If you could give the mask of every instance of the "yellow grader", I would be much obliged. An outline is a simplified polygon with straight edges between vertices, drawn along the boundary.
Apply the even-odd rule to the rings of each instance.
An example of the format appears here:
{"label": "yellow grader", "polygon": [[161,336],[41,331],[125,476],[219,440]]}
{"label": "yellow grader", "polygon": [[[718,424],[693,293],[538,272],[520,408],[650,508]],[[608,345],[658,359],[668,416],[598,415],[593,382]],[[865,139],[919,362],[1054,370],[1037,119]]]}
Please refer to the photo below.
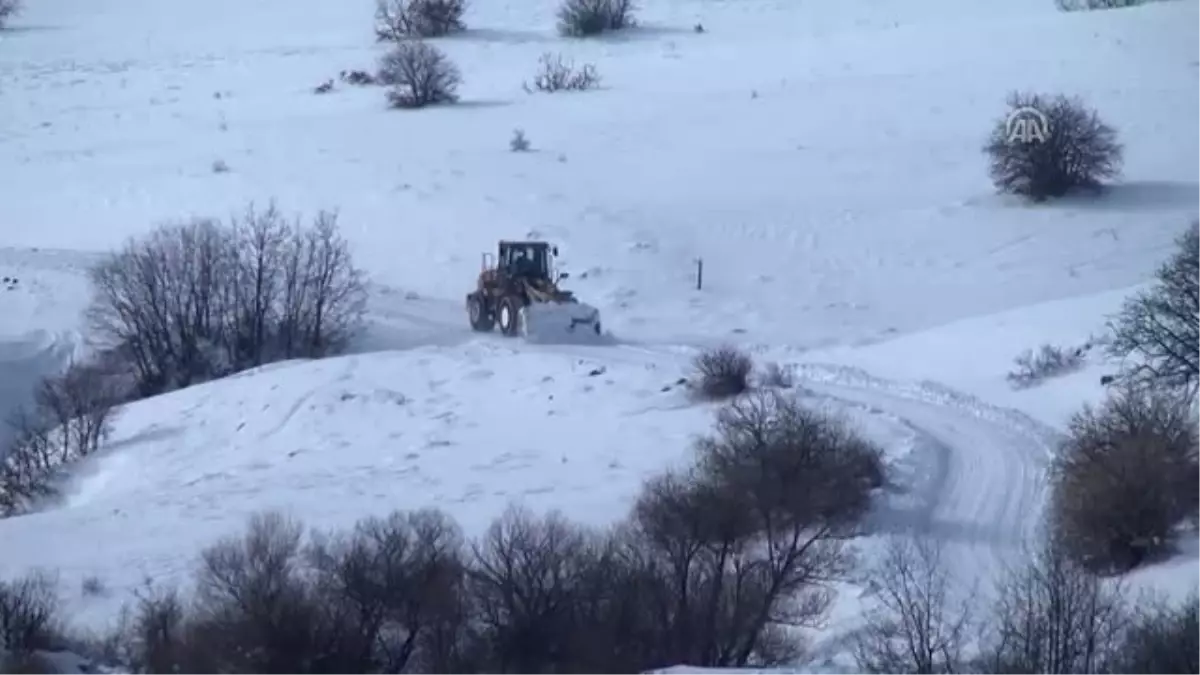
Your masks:
{"label": "yellow grader", "polygon": [[558,284],[567,274],[553,274],[551,256],[557,256],[557,249],[545,242],[527,241],[500,241],[495,258],[485,252],[475,290],[466,295],[466,305],[472,329],[481,332],[491,332],[497,323],[502,334],[509,337],[521,336],[531,341],[540,342],[566,341],[571,342],[590,341],[601,336],[599,312],[595,307],[579,301],[572,292],[561,289]]}

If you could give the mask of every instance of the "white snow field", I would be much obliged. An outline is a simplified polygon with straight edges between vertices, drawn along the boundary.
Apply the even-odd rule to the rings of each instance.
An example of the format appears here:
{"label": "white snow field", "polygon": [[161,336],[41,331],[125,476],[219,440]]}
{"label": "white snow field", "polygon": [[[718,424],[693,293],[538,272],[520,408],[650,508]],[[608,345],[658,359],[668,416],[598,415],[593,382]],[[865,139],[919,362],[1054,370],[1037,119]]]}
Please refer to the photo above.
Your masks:
{"label": "white snow field", "polygon": [[[1089,352],[1087,368],[1028,390],[1013,391],[1003,379],[1015,354],[1043,343],[1083,344],[1170,253],[1172,240],[1198,213],[1200,133],[1198,2],[1179,0],[1111,11],[1061,13],[1051,0],[667,0],[643,5],[638,29],[596,40],[572,41],[555,36],[553,0],[475,0],[463,35],[436,40],[464,72],[460,104],[417,111],[388,111],[380,89],[341,86],[319,97],[311,89],[344,69],[371,69],[384,47],[373,42],[371,0],[103,0],[37,0],[0,37],[0,275],[18,279],[0,288],[0,413],[26,399],[30,385],[79,350],[87,292],[83,273],[93,256],[166,220],[231,213],[275,198],[288,214],[336,208],[358,263],[372,278],[369,327],[352,355],[323,361],[279,364],[126,406],[105,449],[76,470],[63,503],[0,522],[0,579],[38,566],[59,570],[71,618],[81,625],[105,626],[147,578],[161,585],[183,582],[200,548],[241,528],[251,512],[278,507],[317,527],[339,527],[398,508],[442,507],[475,534],[513,500],[601,525],[623,516],[642,479],[689,457],[691,439],[710,426],[713,407],[692,403],[676,384],[696,348],[728,341],[794,368],[803,397],[840,411],[884,446],[899,488],[882,497],[874,518],[880,532],[911,528],[941,537],[959,577],[987,579],[999,565],[1021,555],[1039,521],[1047,460],[1071,411],[1104,395],[1098,379],[1116,366]],[[1118,130],[1127,154],[1122,179],[1102,197],[1031,206],[993,194],[980,148],[1013,88],[1080,95]],[[498,238],[552,240],[580,298],[598,307],[614,344],[594,347],[531,344],[471,333],[461,301]],[[546,95],[522,90],[547,50],[595,64],[604,81],[598,91]],[[1174,559],[1139,572],[1137,581],[1182,594],[1197,586],[1197,550],[1193,541]],[[846,586],[823,634],[830,646],[859,616],[859,590]],[[519,127],[533,144],[531,153],[510,153],[507,140]],[[107,594],[81,593],[85,577],[102,579]],[[704,288],[696,291],[696,259],[704,259]]]}

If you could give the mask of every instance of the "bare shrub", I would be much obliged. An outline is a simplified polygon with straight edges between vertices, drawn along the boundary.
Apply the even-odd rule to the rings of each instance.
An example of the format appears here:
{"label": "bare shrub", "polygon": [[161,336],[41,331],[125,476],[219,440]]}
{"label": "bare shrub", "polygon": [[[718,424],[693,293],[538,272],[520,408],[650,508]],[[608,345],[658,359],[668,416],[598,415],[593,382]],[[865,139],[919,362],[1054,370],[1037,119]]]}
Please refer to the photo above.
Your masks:
{"label": "bare shrub", "polygon": [[390,86],[386,96],[390,106],[396,108],[419,108],[437,104],[452,103],[458,100],[456,90],[461,81],[460,72],[445,54],[432,45],[419,41],[402,41],[382,57],[376,79],[382,84]]}
{"label": "bare shrub", "polygon": [[[471,577],[472,596],[481,628],[480,641],[485,646],[484,669],[489,672],[599,672],[609,670],[607,655],[587,651],[588,642],[604,639],[583,611],[592,589],[587,582],[598,580],[594,573],[600,542],[598,536],[555,513],[539,518],[520,508],[511,508],[494,523],[475,548]],[[601,662],[587,663],[587,654],[604,658]]]}
{"label": "bare shrub", "polygon": [[407,514],[396,512],[386,517],[361,520],[350,534],[321,538],[309,550],[310,563],[317,572],[317,592],[330,611],[330,620],[338,629],[337,649],[339,670],[350,672],[457,672],[462,664],[463,644],[460,636],[467,624],[464,586],[466,569],[463,540],[458,526],[440,511],[427,510]]}
{"label": "bare shrub", "polygon": [[361,520],[350,532],[316,534],[306,542],[301,525],[270,511],[254,515],[244,536],[224,539],[205,550],[195,580],[195,599],[186,603],[175,591],[142,596],[124,635],[126,662],[143,672],[469,672],[468,650],[472,624],[465,585],[464,543],[457,525],[442,513],[430,510]]}
{"label": "bare shrub", "polygon": [[96,338],[111,346],[110,358],[122,360],[133,374],[138,396],[149,396],[282,359],[321,357],[341,352],[360,324],[366,295],[361,272],[351,264],[349,247],[338,231],[336,214],[321,211],[309,225],[286,221],[273,205],[261,212],[250,206],[242,217],[233,217],[227,225],[211,219],[161,227],[146,238],[132,240],[92,270],[93,298],[88,314]]}
{"label": "bare shrub", "polygon": [[81,585],[81,593],[86,596],[101,596],[106,594],[106,587],[100,577],[93,575],[89,575],[82,580]]}
{"label": "bare shrub", "polygon": [[1197,427],[1189,406],[1170,396],[1127,389],[1115,391],[1100,408],[1086,407],[1070,421],[1068,437],[1055,458],[1052,475],[1054,523],[1067,551],[1090,569],[1101,571],[1125,571],[1138,565],[1150,555],[1170,548],[1176,524],[1195,516],[1200,498],[1198,494]]}
{"label": "bare shrub", "polygon": [[72,362],[63,374],[42,379],[34,390],[33,408],[16,411],[8,421],[13,433],[9,449],[0,459],[0,517],[15,515],[56,494],[56,481],[66,466],[94,452],[108,435],[114,408],[122,397],[121,380],[109,375],[98,361]]}
{"label": "bare shrub", "polygon": [[1004,575],[998,583],[996,605],[982,638],[981,657],[974,672],[995,673],[1095,673],[1113,658],[1128,615],[1124,589],[1119,582],[1100,578],[1073,562],[1051,539],[1042,549],[1034,552],[1029,563]]}
{"label": "bare shrub", "polygon": [[718,482],[700,472],[666,474],[648,482],[635,506],[630,541],[624,552],[632,571],[630,587],[637,599],[625,620],[633,638],[629,642],[649,664],[682,663],[703,667],[771,666],[792,662],[803,652],[804,645],[792,628],[816,625],[831,604],[832,592],[822,583],[843,573],[848,560],[839,546],[827,546],[804,535],[796,540],[772,538],[780,532],[758,529],[755,516]]}
{"label": "bare shrub", "polygon": [[7,24],[9,20],[20,14],[23,8],[22,0],[0,0],[0,29],[3,29]]}
{"label": "bare shrub", "polygon": [[593,64],[585,64],[577,70],[573,61],[567,60],[560,54],[545,53],[539,59],[539,67],[534,79],[534,85],[537,90],[549,93],[561,91],[582,91],[594,88],[599,84],[600,78]]}
{"label": "bare shrub", "polygon": [[1007,374],[1006,379],[1015,388],[1028,388],[1050,378],[1064,375],[1077,370],[1083,365],[1085,352],[1083,348],[1072,348],[1043,343],[1037,352],[1026,350],[1014,359],[1015,368]]}
{"label": "bare shrub", "polygon": [[635,635],[625,640],[641,648],[641,658],[653,663],[681,663],[710,667],[738,667],[780,664],[794,660],[804,648],[791,628],[815,625],[825,614],[834,596],[829,584],[847,573],[854,557],[844,543],[855,531],[880,473],[878,449],[856,437],[835,419],[808,410],[773,392],[756,392],[732,402],[719,413],[715,433],[697,442],[698,463],[691,471],[670,473],[647,482],[633,512],[625,565],[638,601],[624,623]]}
{"label": "bare shrub", "polygon": [[1136,6],[1144,3],[1147,0],[1055,0],[1056,6],[1062,11],[1082,11],[1120,8]]}
{"label": "bare shrub", "polygon": [[64,462],[87,456],[96,450],[111,430],[111,417],[121,394],[115,383],[100,366],[85,362],[71,364],[63,375],[44,379],[35,391],[35,406],[45,416],[55,435]]}
{"label": "bare shrub", "polygon": [[190,607],[176,590],[161,591],[153,588],[149,593],[140,595],[128,622],[119,629],[117,656],[138,672],[153,673],[198,672],[211,663],[209,657],[198,652],[199,645],[194,634]]}
{"label": "bare shrub", "polygon": [[990,160],[990,175],[998,190],[1027,197],[1036,201],[1063,196],[1077,188],[1098,188],[1103,181],[1118,175],[1122,157],[1122,146],[1117,142],[1115,130],[1100,120],[1095,111],[1086,108],[1080,100],[1060,95],[1054,97],[1017,92],[1009,95],[1009,115],[1022,114],[1025,121],[1032,121],[1032,114],[1022,112],[1030,109],[1038,111],[1045,118],[1044,138],[1010,139],[1011,128],[1008,117],[997,122],[984,149]]}
{"label": "bare shrub", "polygon": [[1119,673],[1200,673],[1200,600],[1194,592],[1180,603],[1172,605],[1159,600],[1139,599],[1130,625],[1123,635],[1112,661],[1104,672]]}
{"label": "bare shrub", "polygon": [[563,0],[557,12],[559,33],[564,36],[573,37],[584,37],[597,35],[604,32],[624,29],[634,25],[634,0]]}
{"label": "bare shrub", "polygon": [[52,431],[45,418],[23,409],[15,412],[9,423],[13,431],[13,436],[7,452],[0,460],[0,516],[7,517],[21,513],[32,507],[40,501],[56,494],[55,480],[64,464],[64,458],[59,447],[52,440]]}
{"label": "bare shrub", "polygon": [[510,150],[514,152],[527,152],[530,148],[530,143],[521,129],[515,129],[510,142]]}
{"label": "bare shrub", "polygon": [[764,387],[782,389],[789,389],[795,386],[795,377],[793,369],[786,367],[772,361],[764,366],[759,377],[759,384]]}
{"label": "bare shrub", "polygon": [[377,0],[375,18],[377,39],[381,41],[400,41],[410,38],[423,38],[441,36],[466,29],[463,20],[466,8],[465,0]]}
{"label": "bare shrub", "polygon": [[697,375],[696,390],[701,396],[710,399],[722,399],[741,394],[749,390],[749,380],[754,364],[750,356],[739,349],[729,346],[723,346],[713,349],[706,350],[697,355],[693,361],[693,367]]}
{"label": "bare shrub", "polygon": [[865,624],[854,638],[854,651],[858,667],[867,673],[916,673],[923,674],[964,672],[965,663],[964,652],[972,625],[971,594],[953,584],[941,562],[941,549],[939,543],[927,538],[896,537],[889,541],[882,560],[870,573],[868,582],[878,606],[864,614]]}
{"label": "bare shrub", "polygon": [[1156,283],[1152,288],[1127,300],[1112,326],[1115,335],[1110,347],[1111,354],[1122,358],[1136,357],[1124,379],[1138,386],[1158,386],[1180,391],[1194,397],[1200,387],[1200,251],[1200,222],[1193,222],[1192,226],[1176,240],[1176,250],[1171,259],[1157,270]]}
{"label": "bare shrub", "polygon": [[245,536],[225,539],[204,550],[196,580],[195,622],[191,628],[195,653],[206,654],[211,661],[201,672],[313,672],[319,659],[326,658],[332,637],[328,629],[327,608],[315,592],[303,558],[303,531],[300,525],[275,512],[253,515]]}
{"label": "bare shrub", "polygon": [[56,579],[44,573],[34,573],[11,581],[0,581],[0,653],[8,652],[10,656],[27,657],[38,651],[51,649],[57,646],[61,635],[61,628]]}
{"label": "bare shrub", "polygon": [[882,450],[853,431],[840,417],[802,406],[797,400],[774,391],[765,391],[732,401],[718,413],[714,436],[699,440],[697,447],[701,469],[722,485],[723,490],[736,495],[761,518],[760,528],[783,527],[786,534],[799,527],[816,543],[824,538],[840,538],[853,530],[870,505],[872,491],[883,484]]}

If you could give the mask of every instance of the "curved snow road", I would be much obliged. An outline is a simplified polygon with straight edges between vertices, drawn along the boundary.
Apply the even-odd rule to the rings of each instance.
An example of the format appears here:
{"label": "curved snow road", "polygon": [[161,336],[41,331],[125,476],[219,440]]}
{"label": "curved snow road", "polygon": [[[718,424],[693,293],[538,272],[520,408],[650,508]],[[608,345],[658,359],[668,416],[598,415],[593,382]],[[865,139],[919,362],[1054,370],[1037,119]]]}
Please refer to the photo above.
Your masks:
{"label": "curved snow road", "polygon": [[[932,381],[907,382],[882,379],[854,367],[812,363],[793,363],[797,389],[838,404],[886,413],[911,430],[917,440],[907,461],[916,465],[906,506],[883,505],[873,522],[877,532],[906,531],[940,540],[945,551],[966,580],[984,578],[1013,556],[1024,555],[1038,528],[1043,504],[1048,463],[1061,433],[1016,410],[1000,407]],[[673,362],[683,366],[693,350],[683,346],[624,346],[599,350],[559,346],[536,347],[542,349],[574,353],[591,359],[662,365]]]}
{"label": "curved snow road", "polygon": [[908,531],[940,540],[956,559],[955,566],[976,577],[1011,554],[1021,555],[1039,522],[1045,482],[1045,470],[1054,431],[1019,422],[1013,415],[978,402],[962,406],[939,399],[926,389],[904,390],[903,386],[876,380],[873,386],[829,382],[837,376],[813,380],[801,379],[800,384],[819,394],[842,401],[868,405],[893,414],[915,429],[926,442],[913,449],[923,480],[910,487],[919,509],[883,509],[874,523],[880,531]]}

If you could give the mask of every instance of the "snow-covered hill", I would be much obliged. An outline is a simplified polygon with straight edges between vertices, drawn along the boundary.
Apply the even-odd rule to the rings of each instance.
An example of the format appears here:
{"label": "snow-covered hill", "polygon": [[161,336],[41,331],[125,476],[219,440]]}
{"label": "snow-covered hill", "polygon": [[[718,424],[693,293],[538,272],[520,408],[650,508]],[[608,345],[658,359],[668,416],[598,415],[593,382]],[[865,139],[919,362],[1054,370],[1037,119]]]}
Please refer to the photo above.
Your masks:
{"label": "snow-covered hill", "polygon": [[[99,576],[111,593],[66,598],[80,622],[101,625],[145,578],[180,581],[200,547],[240,527],[249,512],[280,506],[316,526],[338,526],[395,508],[441,505],[474,532],[514,498],[595,523],[620,517],[642,478],[687,457],[691,437],[708,429],[712,413],[673,388],[693,348],[730,340],[797,369],[799,384],[815,402],[837,408],[883,445],[903,487],[879,508],[877,525],[918,524],[944,536],[962,573],[984,574],[1022,543],[1038,518],[1046,456],[1070,411],[1099,395],[1103,363],[1029,391],[1013,392],[1003,381],[1013,355],[1044,342],[1078,345],[1103,328],[1104,316],[1161,261],[1199,206],[1198,3],[1185,0],[1103,12],[1061,13],[1051,0],[964,2],[960,0],[678,0],[645,4],[638,30],[588,42],[557,38],[552,0],[473,2],[465,34],[437,41],[464,72],[461,104],[412,112],[387,111],[379,89],[340,87],[320,97],[311,88],[345,69],[371,67],[383,48],[373,43],[371,0],[213,0],[206,2],[38,0],[0,38],[0,274],[20,281],[0,289],[0,409],[24,399],[29,381],[59,366],[78,347],[90,257],[169,218],[226,214],[274,198],[289,213],[336,207],[359,264],[372,276],[370,329],[353,355],[316,363],[280,364],[128,406],[107,449],[79,469],[64,504],[0,523],[0,578],[37,565],[60,569],[70,592],[84,577]],[[980,146],[1013,88],[1079,95],[1117,129],[1127,153],[1122,181],[1102,198],[1031,206],[992,195]],[[523,345],[470,333],[461,303],[485,252],[501,237],[554,240],[579,296],[600,308],[619,345],[594,348]],[[547,50],[596,65],[604,81],[598,91],[532,96],[521,89]],[[1195,550],[1142,576],[1174,590],[1195,584]],[[832,627],[855,618],[853,589],[841,597]],[[535,151],[510,153],[507,139],[523,128]],[[695,260],[704,260],[704,289],[695,290]]]}

